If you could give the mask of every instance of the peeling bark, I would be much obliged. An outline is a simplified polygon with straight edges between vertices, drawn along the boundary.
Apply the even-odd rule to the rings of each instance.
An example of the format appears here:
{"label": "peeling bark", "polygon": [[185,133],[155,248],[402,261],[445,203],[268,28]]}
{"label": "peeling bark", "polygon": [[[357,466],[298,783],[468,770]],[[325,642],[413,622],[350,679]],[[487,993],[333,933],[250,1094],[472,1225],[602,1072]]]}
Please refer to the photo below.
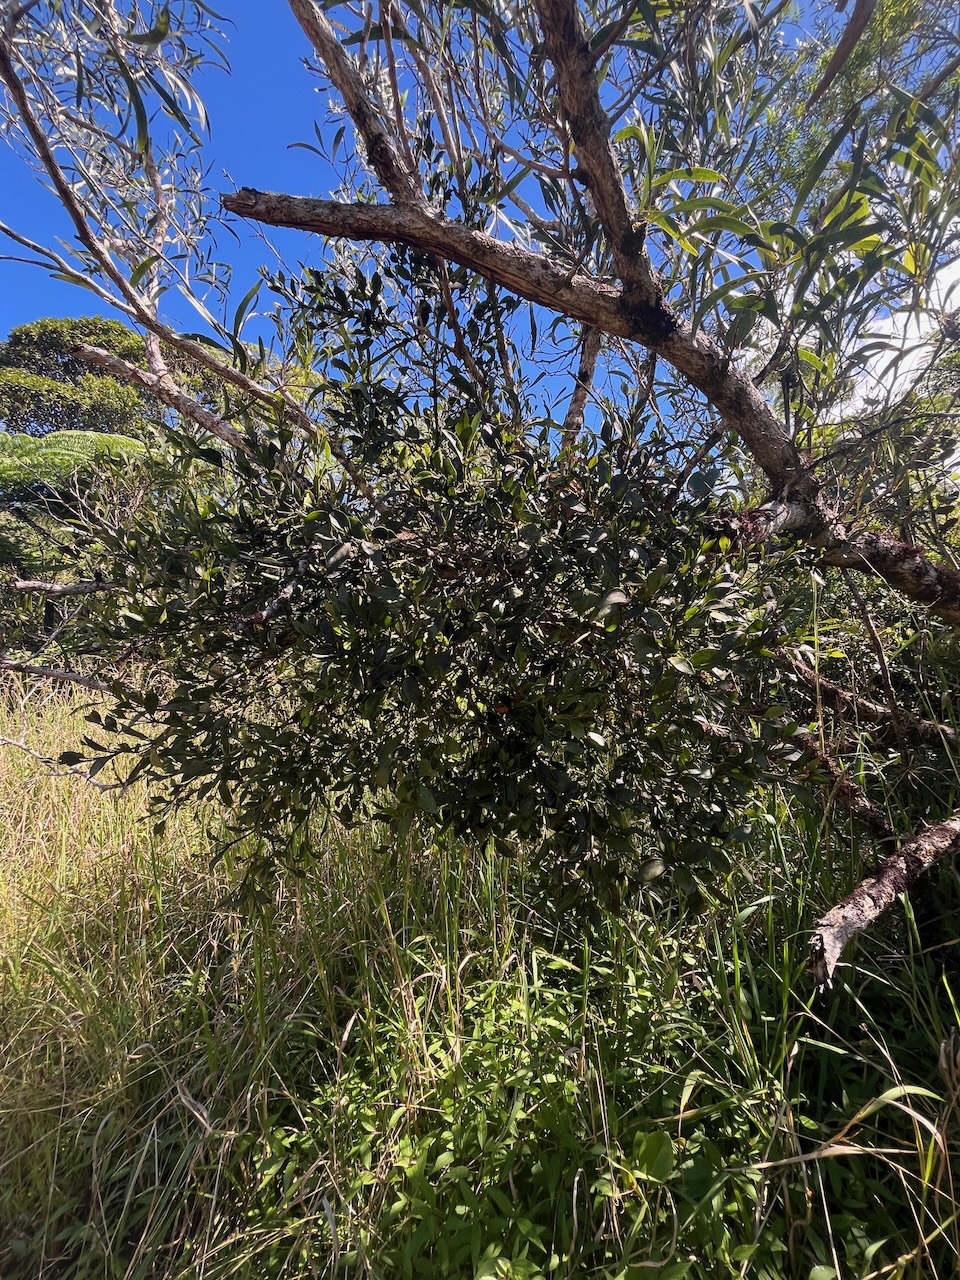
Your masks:
{"label": "peeling bark", "polygon": [[823,560],[829,565],[870,571],[916,602],[926,605],[942,619],[960,626],[960,571],[932,563],[922,548],[903,542],[886,532],[865,532],[825,548]]}
{"label": "peeling bark", "polygon": [[810,943],[810,968],[819,987],[829,986],[843,950],[860,933],[869,927],[936,862],[960,849],[960,814],[924,831],[882,862],[875,873],[863,880],[845,900],[833,908],[818,922]]}

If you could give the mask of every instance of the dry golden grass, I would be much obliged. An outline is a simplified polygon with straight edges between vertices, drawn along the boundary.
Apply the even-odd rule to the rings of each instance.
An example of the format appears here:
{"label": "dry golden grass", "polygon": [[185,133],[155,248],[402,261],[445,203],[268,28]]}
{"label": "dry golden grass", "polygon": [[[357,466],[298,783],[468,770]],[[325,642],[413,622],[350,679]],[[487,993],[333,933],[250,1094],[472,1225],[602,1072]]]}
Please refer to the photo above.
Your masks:
{"label": "dry golden grass", "polygon": [[[62,751],[80,749],[86,726],[82,715],[89,703],[75,693],[28,684],[12,675],[0,679],[0,937],[49,917],[50,910],[67,911],[75,901],[98,901],[104,893],[110,895],[132,874],[141,875],[144,855],[149,863],[160,848],[152,833],[147,794],[142,786],[106,789],[110,774],[101,775],[103,788],[55,763]],[[170,823],[163,842],[164,861],[194,868],[202,833],[195,815],[179,814]]]}

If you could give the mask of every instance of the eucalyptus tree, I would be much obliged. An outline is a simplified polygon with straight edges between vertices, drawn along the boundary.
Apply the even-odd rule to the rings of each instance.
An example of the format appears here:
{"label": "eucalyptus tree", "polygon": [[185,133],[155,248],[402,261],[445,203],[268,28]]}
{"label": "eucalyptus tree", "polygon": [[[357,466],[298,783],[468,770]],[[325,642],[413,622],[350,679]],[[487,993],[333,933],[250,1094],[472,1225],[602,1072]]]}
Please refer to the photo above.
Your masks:
{"label": "eucalyptus tree", "polygon": [[[145,332],[148,369],[86,343],[75,354],[156,396],[180,417],[179,454],[153,518],[135,514],[124,531],[91,506],[91,544],[110,551],[101,629],[161,654],[165,679],[141,689],[117,685],[109,727],[143,772],[200,795],[216,788],[245,825],[300,828],[317,806],[511,839],[543,839],[570,878],[637,848],[642,876],[668,859],[718,861],[750,817],[752,788],[772,774],[805,787],[823,774],[869,838],[900,841],[872,879],[827,917],[813,942],[819,978],[828,978],[843,944],[960,838],[947,787],[906,790],[902,811],[925,828],[893,833],[880,809],[831,741],[849,715],[873,715],[941,772],[956,739],[923,688],[901,706],[873,612],[929,638],[960,623],[960,575],[952,565],[952,447],[934,453],[904,430],[906,397],[918,393],[889,317],[922,314],[957,249],[960,31],[951,3],[858,3],[848,22],[771,5],[656,0],[337,4],[289,0],[330,105],[314,149],[340,172],[331,198],[259,191],[255,156],[241,189],[213,200],[203,187],[203,112],[193,72],[221,54],[217,18],[202,0],[153,5],[120,0],[6,3],[0,47],[8,135],[57,193],[74,225],[76,245],[55,249],[5,226],[17,249],[97,294]],[[328,248],[320,270],[263,273],[277,339],[255,350],[241,337],[257,291],[226,307],[227,276],[208,233],[225,216],[321,236]],[[880,693],[827,679],[801,641],[808,583],[856,602]],[[163,306],[172,288],[192,295],[208,329],[202,341],[175,332]],[[202,403],[176,376],[166,351],[202,367],[219,386],[218,404]],[[949,315],[927,344],[930,361],[957,335]],[[836,718],[814,735],[799,727],[830,702]],[[870,398],[863,379],[881,369],[892,392]],[[937,408],[940,437],[955,430],[952,403]]]}

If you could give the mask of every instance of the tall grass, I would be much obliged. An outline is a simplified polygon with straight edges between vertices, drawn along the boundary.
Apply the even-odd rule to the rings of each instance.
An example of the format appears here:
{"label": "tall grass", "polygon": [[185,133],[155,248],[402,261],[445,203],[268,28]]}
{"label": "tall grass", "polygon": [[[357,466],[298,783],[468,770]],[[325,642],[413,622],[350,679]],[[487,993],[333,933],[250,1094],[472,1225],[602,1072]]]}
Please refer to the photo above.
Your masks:
{"label": "tall grass", "polygon": [[[14,1280],[42,1277],[485,1277],[861,1277],[945,1277],[957,1274],[960,1059],[952,949],[927,953],[908,913],[873,940],[828,999],[815,999],[804,970],[804,934],[817,909],[855,873],[843,836],[804,826],[774,794],[747,863],[712,904],[692,916],[665,891],[588,930],[543,919],[530,908],[522,866],[475,849],[399,847],[381,832],[323,834],[309,877],[275,885],[259,908],[238,908],[231,860],[212,863],[219,835],[216,814],[176,818],[160,841],[152,834],[142,793],[100,792],[9,747],[0,758],[0,1276]],[[0,735],[52,756],[77,737],[71,702],[8,685]]]}

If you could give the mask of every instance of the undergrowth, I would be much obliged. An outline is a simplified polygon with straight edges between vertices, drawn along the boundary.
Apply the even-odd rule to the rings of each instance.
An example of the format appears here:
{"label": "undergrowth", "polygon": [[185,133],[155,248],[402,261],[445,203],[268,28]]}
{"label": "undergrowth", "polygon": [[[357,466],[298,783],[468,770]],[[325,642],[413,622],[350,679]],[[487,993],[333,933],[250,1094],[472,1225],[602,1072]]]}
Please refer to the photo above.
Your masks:
{"label": "undergrowth", "polygon": [[[666,887],[586,930],[531,908],[522,857],[510,861],[481,849],[396,847],[382,832],[323,832],[309,877],[277,884],[257,909],[236,904],[234,866],[243,848],[213,864],[220,834],[215,814],[178,818],[159,842],[144,819],[144,795],[97,790],[76,778],[59,778],[18,748],[3,747],[0,763],[0,1274],[8,1280],[54,1277],[444,1277],[764,1278],[943,1277],[957,1275],[960,1063],[954,950],[926,951],[908,910],[856,954],[833,993],[816,998],[805,971],[805,933],[824,903],[860,872],[847,835],[806,827],[774,793],[744,866],[712,904],[692,913]],[[77,736],[69,702],[6,684],[0,736],[53,756]]]}

